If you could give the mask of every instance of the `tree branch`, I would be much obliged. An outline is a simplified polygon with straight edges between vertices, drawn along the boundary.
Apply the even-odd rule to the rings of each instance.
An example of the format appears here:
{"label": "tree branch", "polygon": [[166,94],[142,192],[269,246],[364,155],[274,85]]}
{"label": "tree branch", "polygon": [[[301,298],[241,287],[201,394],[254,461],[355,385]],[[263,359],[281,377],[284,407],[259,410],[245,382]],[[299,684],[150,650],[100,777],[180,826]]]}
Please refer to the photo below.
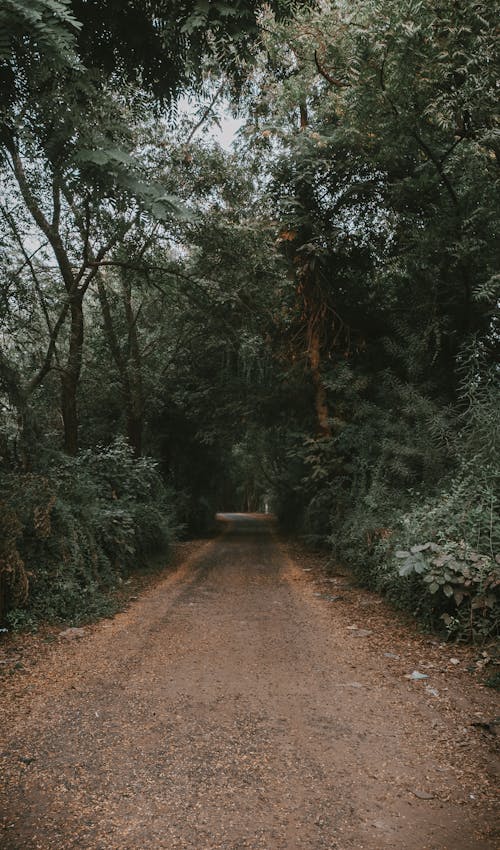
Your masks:
{"label": "tree branch", "polygon": [[122,377],[126,376],[126,368],[125,361],[123,357],[115,330],[110,306],[105,285],[100,273],[97,278],[97,290],[103,318],[104,327],[110,349],[120,373]]}
{"label": "tree branch", "polygon": [[453,143],[445,152],[440,158],[441,165],[443,164],[457,146],[464,140],[465,136],[460,136],[460,137],[453,142]]}
{"label": "tree branch", "polygon": [[193,138],[196,133],[205,122],[211,113],[216,102],[224,90],[225,84],[223,83],[218,89],[210,102],[204,111],[200,120],[196,124],[190,132],[184,144],[189,145]]}
{"label": "tree branch", "polygon": [[47,243],[39,247],[30,255],[28,255],[25,246],[14,219],[12,215],[6,211],[4,207],[0,204],[0,209],[5,219],[8,223],[15,238],[19,246],[21,252],[25,259],[25,261],[15,273],[18,276],[25,266],[29,268],[44,316],[49,334],[49,337],[53,334],[53,329],[42,288],[41,284],[32,262],[32,257],[36,255]]}
{"label": "tree branch", "polygon": [[69,310],[71,302],[71,297],[68,297],[64,303],[57,320],[53,327],[51,332],[47,349],[43,363],[39,371],[30,381],[27,388],[27,396],[31,395],[34,390],[40,385],[52,367],[52,360],[56,347],[57,339],[60,331],[63,325]]}
{"label": "tree branch", "polygon": [[74,276],[69,258],[65,250],[57,227],[50,224],[30,189],[21,158],[13,140],[8,147],[12,160],[11,165],[21,193],[27,208],[34,221],[46,237],[54,252],[67,293],[73,288]]}
{"label": "tree branch", "polygon": [[444,170],[442,162],[429,146],[422,138],[416,130],[412,130],[411,134],[415,139],[424,153],[434,165],[440,176],[442,181],[446,188],[455,208],[458,209],[459,205],[458,198],[452,185],[445,171]]}
{"label": "tree branch", "polygon": [[[436,155],[416,130],[410,130],[410,133],[417,143],[421,150],[434,165],[451,199],[456,210],[459,206],[459,201],[454,189],[443,167],[443,163],[445,159],[459,142],[454,143],[447,153],[440,158]],[[381,89],[395,116],[400,118],[400,113],[396,106],[387,93],[385,84],[384,71],[386,58],[384,58],[380,68],[379,80]]]}
{"label": "tree branch", "polygon": [[332,76],[322,65],[319,60],[318,54],[317,50],[314,50],[314,58],[317,70],[322,77],[332,86],[339,88],[344,88],[349,87],[349,83],[343,81],[339,79]]}
{"label": "tree branch", "polygon": [[61,200],[60,187],[58,178],[54,173],[52,184],[53,209],[52,224],[52,229],[58,230],[60,224],[61,204]]}

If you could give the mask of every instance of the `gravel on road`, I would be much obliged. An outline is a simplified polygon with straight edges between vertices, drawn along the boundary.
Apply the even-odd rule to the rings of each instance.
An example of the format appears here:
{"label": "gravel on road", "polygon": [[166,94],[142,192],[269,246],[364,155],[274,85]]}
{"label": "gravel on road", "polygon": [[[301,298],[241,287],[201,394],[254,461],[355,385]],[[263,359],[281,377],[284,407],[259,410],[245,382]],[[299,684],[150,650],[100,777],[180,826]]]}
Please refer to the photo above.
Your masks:
{"label": "gravel on road", "polygon": [[117,616],[58,639],[30,661],[29,651],[17,670],[3,676],[0,755],[0,847],[11,850],[400,850],[491,850],[498,846],[495,815],[495,725],[495,693],[473,681],[465,669],[469,650],[452,648],[417,632],[374,595],[352,586],[346,573],[325,574],[314,557],[279,540],[272,519],[258,515],[228,515],[221,536],[193,547],[189,556]]}

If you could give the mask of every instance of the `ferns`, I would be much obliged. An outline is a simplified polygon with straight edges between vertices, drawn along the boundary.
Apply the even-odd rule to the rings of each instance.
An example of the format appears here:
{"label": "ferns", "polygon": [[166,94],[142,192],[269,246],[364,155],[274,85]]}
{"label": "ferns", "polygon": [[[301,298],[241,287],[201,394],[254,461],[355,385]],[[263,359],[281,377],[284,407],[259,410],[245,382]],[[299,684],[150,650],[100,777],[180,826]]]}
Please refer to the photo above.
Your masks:
{"label": "ferns", "polygon": [[76,62],[75,47],[75,33],[82,26],[71,12],[71,0],[3,0],[0,10],[0,60],[9,60],[18,46],[31,40],[62,67]]}

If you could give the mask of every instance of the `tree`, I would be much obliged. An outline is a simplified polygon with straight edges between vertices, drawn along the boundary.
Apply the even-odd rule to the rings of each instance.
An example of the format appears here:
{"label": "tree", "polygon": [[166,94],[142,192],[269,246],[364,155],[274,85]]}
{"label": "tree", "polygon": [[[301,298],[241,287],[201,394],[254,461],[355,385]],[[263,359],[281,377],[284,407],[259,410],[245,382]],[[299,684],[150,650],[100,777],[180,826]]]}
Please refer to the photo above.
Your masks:
{"label": "tree", "polygon": [[[217,507],[257,507],[268,499],[288,525],[356,567],[357,575],[435,623],[441,615],[456,633],[474,632],[477,609],[486,635],[496,628],[491,596],[496,581],[498,448],[493,438],[498,349],[497,201],[498,149],[495,133],[494,25],[491,6],[446,0],[436,9],[417,0],[317,4],[129,3],[120,18],[113,0],[98,3],[8,0],[9,27],[0,47],[0,65],[5,78],[1,140],[6,190],[2,208],[4,240],[0,390],[7,552],[4,561],[26,579],[20,566],[34,557],[30,544],[53,517],[83,545],[71,563],[83,575],[88,551],[109,567],[121,547],[142,539],[140,528],[151,529],[150,540],[165,539],[152,501],[151,454],[174,493],[180,519],[191,531],[206,528]],[[200,130],[227,91],[249,116],[234,155],[202,141]],[[173,128],[178,93],[201,94],[209,98],[197,123]],[[24,418],[24,447],[31,447],[29,476],[20,468],[14,409]],[[66,450],[77,458],[56,452],[60,383]],[[93,507],[90,526],[81,518],[81,504]],[[27,513],[19,496],[23,486],[31,494]]]}
{"label": "tree", "polygon": [[[57,3],[41,0],[29,7],[21,0],[10,0],[2,14],[6,32],[0,47],[0,73],[5,84],[0,120],[4,159],[15,178],[21,196],[32,219],[52,249],[67,295],[53,324],[43,365],[28,387],[28,396],[51,369],[57,340],[68,314],[70,327],[66,365],[61,372],[61,400],[67,452],[76,453],[78,443],[77,390],[81,370],[84,329],[83,298],[98,272],[100,263],[133,225],[129,218],[111,234],[95,234],[93,218],[112,217],[117,200],[123,211],[123,197],[137,198],[138,208],[147,207],[157,216],[178,211],[175,200],[158,187],[139,178],[138,169],[126,151],[133,141],[125,128],[132,115],[108,81],[121,82],[135,110],[145,102],[136,85],[171,103],[176,93],[201,83],[203,59],[217,59],[219,68],[238,76],[237,66],[248,59],[250,47],[258,32],[255,16],[259,5],[238,3],[232,8],[222,3],[156,4],[130,3],[117,14],[116,3]],[[81,246],[74,257],[74,247],[66,244],[60,225],[70,215]],[[23,162],[27,157],[36,163],[43,197],[34,188]],[[138,405],[129,401],[131,430],[135,430],[136,450],[140,442],[132,413]],[[105,292],[101,280],[99,287],[103,307]],[[5,222],[16,227],[11,213]]]}
{"label": "tree", "polygon": [[[495,41],[491,6],[449,2],[435,9],[420,3],[375,2],[337,5],[299,12],[292,22],[276,23],[269,14],[265,31],[269,57],[258,95],[251,91],[248,130],[252,145],[274,173],[272,188],[281,244],[296,283],[297,301],[284,328],[296,345],[294,353],[284,344],[282,361],[287,383],[297,379],[294,360],[307,361],[313,384],[316,422],[311,428],[311,413],[302,414],[301,432],[290,428],[275,457],[282,472],[275,493],[313,540],[330,540],[337,556],[363,563],[360,573],[373,582],[382,574],[401,529],[413,529],[405,548],[432,539],[453,547],[455,537],[477,546],[459,521],[451,492],[468,492],[472,512],[479,511],[494,499],[495,474],[491,465],[488,482],[466,463],[464,429],[461,448],[451,439],[460,417],[478,422],[470,403],[472,384],[491,386],[490,370],[498,356],[497,247],[491,230],[500,210],[493,192],[499,178],[493,114]],[[431,599],[421,579],[409,601],[432,617],[443,612],[447,594]],[[421,504],[434,504],[431,514],[440,525],[433,528],[423,519]],[[387,569],[395,594],[402,596],[401,577]],[[491,535],[480,545],[494,552]],[[464,375],[471,356],[476,368]],[[303,393],[303,383],[296,381],[296,394]],[[444,515],[448,537],[442,533]]]}
{"label": "tree", "polygon": [[[140,207],[130,193],[116,187],[116,182],[111,175],[104,179],[77,158],[78,151],[94,144],[96,119],[99,115],[98,139],[107,132],[109,138],[120,133],[115,111],[117,104],[111,105],[108,97],[106,108],[102,100],[95,101],[82,117],[77,144],[68,141],[68,128],[64,126],[64,104],[59,114],[53,108],[46,122],[39,122],[39,111],[48,110],[48,102],[40,103],[25,112],[23,126],[18,122],[17,132],[10,134],[5,144],[4,161],[10,172],[7,188],[8,207],[4,207],[4,222],[18,244],[18,250],[26,255],[24,269],[29,268],[40,299],[44,299],[43,286],[37,274],[38,259],[28,262],[25,245],[30,230],[22,230],[12,210],[22,201],[35,229],[35,254],[46,245],[54,261],[62,288],[59,295],[57,312],[47,316],[48,339],[41,363],[28,380],[21,393],[24,409],[30,396],[43,381],[53,367],[55,352],[59,351],[59,367],[61,382],[61,408],[64,425],[64,443],[67,453],[75,454],[78,444],[77,390],[81,371],[84,330],[84,297],[99,272],[99,264],[132,228],[137,230],[140,220]],[[56,153],[59,146],[67,147],[68,143],[73,147],[73,157],[63,158]],[[47,131],[47,122],[56,122],[59,118],[63,126],[59,134]],[[69,325],[66,343],[67,351],[63,362],[60,350],[67,320]]]}

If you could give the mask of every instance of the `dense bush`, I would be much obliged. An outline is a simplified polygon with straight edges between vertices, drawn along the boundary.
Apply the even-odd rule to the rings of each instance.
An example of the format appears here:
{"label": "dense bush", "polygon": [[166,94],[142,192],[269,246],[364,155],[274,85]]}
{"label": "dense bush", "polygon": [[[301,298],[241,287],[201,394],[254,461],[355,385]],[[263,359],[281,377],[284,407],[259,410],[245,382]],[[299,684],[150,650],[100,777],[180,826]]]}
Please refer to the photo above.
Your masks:
{"label": "dense bush", "polygon": [[[274,208],[280,223],[279,244],[295,286],[295,298],[283,301],[278,346],[285,382],[295,382],[297,396],[306,397],[296,367],[301,363],[314,395],[308,414],[299,400],[286,410],[281,422],[295,418],[279,448],[275,501],[288,526],[300,529],[308,542],[328,545],[335,560],[348,564],[363,583],[386,592],[394,602],[458,638],[488,638],[498,631],[499,532],[498,357],[499,352],[498,227],[498,145],[492,136],[495,89],[491,60],[495,47],[488,7],[445,1],[438,10],[406,0],[353,0],[348,4],[321,4],[269,34],[269,76],[259,102],[262,136],[271,135]],[[467,86],[463,80],[464,55],[468,61]],[[309,61],[314,43],[316,63]]]}
{"label": "dense bush", "polygon": [[175,530],[173,499],[157,473],[154,462],[147,458],[135,459],[125,441],[118,440],[110,446],[84,451],[76,459],[55,454],[46,470],[22,474],[1,473],[2,492],[0,569],[3,574],[8,622],[12,625],[27,625],[39,619],[59,619],[76,622],[111,611],[113,605],[109,593],[131,569],[143,566],[154,555],[165,555]]}
{"label": "dense bush", "polygon": [[459,431],[456,449],[458,461],[456,472],[435,497],[418,500],[410,511],[398,513],[393,534],[377,545],[375,570],[378,586],[387,591],[393,600],[413,609],[434,626],[439,618],[453,637],[474,639],[491,637],[500,633],[500,476],[497,414],[495,395],[485,376],[480,386],[481,392],[476,391],[467,412],[466,423]]}
{"label": "dense bush", "polygon": [[[258,69],[241,91],[249,119],[232,154],[212,147],[199,129],[216,117],[218,94],[208,109],[199,101],[201,120],[179,114],[179,132],[151,118],[152,103],[140,88],[141,73],[130,75],[125,97],[120,74],[69,73],[65,61],[35,35],[36,57],[19,49],[16,24],[11,67],[21,81],[5,102],[0,165],[9,203],[0,218],[0,436],[0,597],[6,596],[12,621],[37,614],[75,618],[104,603],[103,592],[136,564],[166,547],[171,534],[170,498],[149,460],[135,460],[115,435],[125,434],[135,456],[152,455],[175,491],[176,513],[189,533],[207,533],[217,509],[257,508],[271,503],[288,529],[301,530],[309,544],[329,546],[334,559],[350,565],[363,583],[386,592],[396,602],[457,637],[489,637],[498,629],[498,493],[499,225],[496,34],[493,4],[442,0],[438,8],[411,0],[353,0],[349,3],[294,3],[292,16],[273,16],[273,4],[263,4]],[[48,446],[60,446],[73,458],[48,453]],[[210,98],[216,68],[210,64]]]}
{"label": "dense bush", "polygon": [[[429,627],[447,631],[451,638],[478,640],[491,638],[500,633],[500,454],[495,379],[486,370],[469,372],[462,383],[460,408],[443,416],[429,400],[421,399],[413,391],[413,402],[405,408],[404,399],[412,395],[410,387],[402,387],[397,406],[398,416],[393,419],[383,404],[346,389],[345,377],[337,379],[337,406],[344,405],[345,421],[334,421],[332,440],[313,439],[303,434],[289,433],[274,502],[285,525],[299,530],[308,544],[329,547],[335,560],[349,565],[361,583],[386,594],[396,606],[410,611]],[[387,375],[379,378],[380,402],[388,397]]]}

